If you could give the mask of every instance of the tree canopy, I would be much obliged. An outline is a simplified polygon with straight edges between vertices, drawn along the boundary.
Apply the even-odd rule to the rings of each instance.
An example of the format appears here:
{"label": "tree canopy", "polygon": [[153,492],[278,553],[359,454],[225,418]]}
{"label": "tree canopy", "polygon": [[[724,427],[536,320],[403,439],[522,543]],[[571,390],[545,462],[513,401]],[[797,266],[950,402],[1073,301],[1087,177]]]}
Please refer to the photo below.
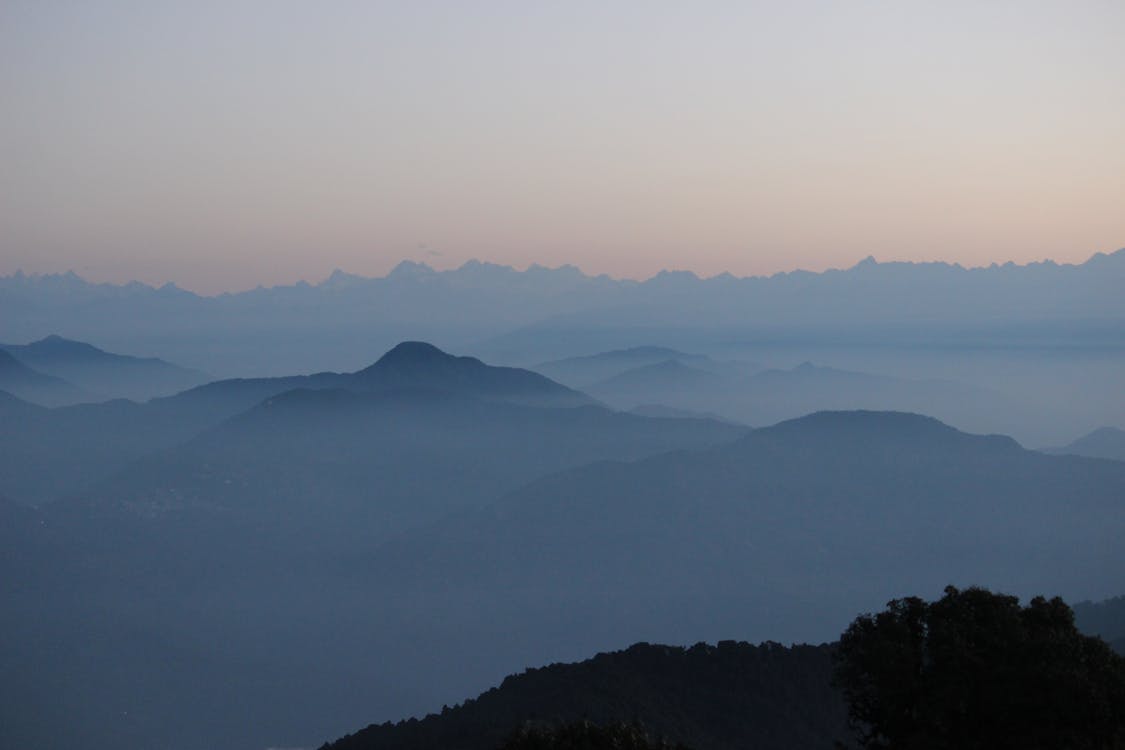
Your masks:
{"label": "tree canopy", "polygon": [[859,616],[843,634],[836,656],[835,679],[849,703],[849,718],[861,746],[870,750],[1008,748],[1027,750],[1067,748],[1095,750],[1125,748],[1125,662],[1100,639],[1083,635],[1075,627],[1073,612],[1061,599],[1036,597],[1024,608],[1017,598],[977,588],[962,590],[949,586],[940,600],[930,603],[915,597],[891,601],[882,613]]}
{"label": "tree canopy", "polygon": [[685,745],[669,743],[663,740],[653,739],[639,724],[614,723],[599,726],[585,720],[557,725],[524,725],[501,746],[501,750],[689,750]]}

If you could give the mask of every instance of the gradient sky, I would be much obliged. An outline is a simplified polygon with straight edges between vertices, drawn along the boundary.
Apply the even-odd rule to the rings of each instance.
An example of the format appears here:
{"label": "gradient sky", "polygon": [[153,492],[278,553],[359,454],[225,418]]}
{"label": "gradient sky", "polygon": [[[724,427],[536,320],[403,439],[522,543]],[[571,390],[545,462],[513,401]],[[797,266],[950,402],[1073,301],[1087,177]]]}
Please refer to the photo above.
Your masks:
{"label": "gradient sky", "polygon": [[64,2],[3,0],[0,11],[0,273],[75,270],[93,280],[167,282],[206,292],[323,278],[334,268],[378,276],[404,258],[451,268],[473,257],[517,266],[575,264],[587,271],[643,278],[664,267],[741,275],[850,265],[870,253],[882,260],[950,260],[972,265],[1047,258],[1072,263],[1125,244],[1125,2],[624,2]]}

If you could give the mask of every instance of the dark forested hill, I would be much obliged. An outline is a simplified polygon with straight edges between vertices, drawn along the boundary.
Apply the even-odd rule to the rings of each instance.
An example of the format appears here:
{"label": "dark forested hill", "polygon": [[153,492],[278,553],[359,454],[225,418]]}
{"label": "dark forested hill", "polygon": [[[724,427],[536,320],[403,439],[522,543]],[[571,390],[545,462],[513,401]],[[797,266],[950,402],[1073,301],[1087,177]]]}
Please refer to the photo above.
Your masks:
{"label": "dark forested hill", "polygon": [[507,677],[500,686],[462,704],[423,719],[374,725],[324,746],[324,750],[494,750],[518,727],[527,722],[560,723],[586,719],[595,723],[638,722],[653,736],[685,744],[697,750],[733,750],[751,747],[761,750],[829,750],[837,740],[846,738],[846,713],[842,697],[830,687],[831,649],[827,646],[796,646],[788,648],[772,642],[758,646],[725,640],[714,647],[701,643],[689,648],[642,644],[573,664],[556,664]]}

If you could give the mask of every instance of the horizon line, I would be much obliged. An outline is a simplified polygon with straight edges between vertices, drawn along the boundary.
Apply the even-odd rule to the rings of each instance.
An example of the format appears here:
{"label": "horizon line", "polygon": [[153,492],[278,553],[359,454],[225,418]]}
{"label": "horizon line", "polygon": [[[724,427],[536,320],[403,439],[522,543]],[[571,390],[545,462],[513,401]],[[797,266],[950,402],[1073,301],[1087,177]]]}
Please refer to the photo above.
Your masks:
{"label": "horizon line", "polygon": [[454,274],[479,267],[499,269],[521,275],[534,272],[548,272],[573,271],[587,280],[605,279],[611,282],[643,285],[665,276],[688,276],[703,282],[728,278],[736,281],[765,280],[799,274],[818,275],[849,272],[873,266],[938,266],[965,271],[981,271],[1008,268],[1027,268],[1035,266],[1053,266],[1061,268],[1075,268],[1084,266],[1098,258],[1125,254],[1125,246],[1112,251],[1097,251],[1080,263],[1060,263],[1050,258],[1019,263],[1012,260],[1001,262],[994,261],[986,265],[964,265],[959,262],[942,261],[878,260],[871,254],[847,267],[827,267],[821,270],[798,268],[766,274],[734,275],[729,270],[703,277],[691,269],[664,268],[644,278],[587,273],[575,264],[566,263],[553,267],[534,262],[522,267],[471,258],[460,265],[447,268],[436,268],[428,263],[405,258],[397,262],[390,271],[381,276],[367,276],[335,268],[319,281],[300,279],[291,283],[281,283],[268,286],[258,284],[252,287],[208,293],[194,290],[170,280],[160,283],[151,283],[135,279],[122,282],[92,282],[74,269],[56,272],[26,272],[21,268],[0,276],[0,281],[19,279],[36,280],[73,277],[90,286],[122,288],[140,286],[153,290],[172,289],[203,298],[215,298],[277,289],[329,287],[333,280],[342,277],[363,282],[386,280],[415,268],[422,273],[438,275]]}

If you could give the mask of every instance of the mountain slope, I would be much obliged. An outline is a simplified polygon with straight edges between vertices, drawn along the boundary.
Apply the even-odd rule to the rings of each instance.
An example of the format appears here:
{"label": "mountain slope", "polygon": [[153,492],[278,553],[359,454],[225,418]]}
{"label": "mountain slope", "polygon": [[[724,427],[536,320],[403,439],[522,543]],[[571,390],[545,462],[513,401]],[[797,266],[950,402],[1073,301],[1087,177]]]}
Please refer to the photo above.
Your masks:
{"label": "mountain slope", "polygon": [[1049,449],[1045,452],[1055,454],[1066,454],[1125,461],[1125,430],[1113,427],[1102,427],[1062,447]]}
{"label": "mountain slope", "polygon": [[182,442],[211,424],[207,414],[187,411],[177,414],[161,414],[148,406],[125,400],[73,405],[48,409],[0,395],[0,419],[16,427],[0,431],[0,492],[25,503],[39,505],[72,494],[112,475],[139,458]]}
{"label": "mountain slope", "polygon": [[7,351],[0,349],[0,389],[24,400],[47,406],[53,406],[98,400],[97,396],[93,395],[62,379],[45,374],[29,367]]}
{"label": "mountain slope", "polygon": [[0,344],[0,349],[7,351],[25,363],[45,373],[65,379],[93,392],[104,394],[108,397],[145,400],[154,396],[175,393],[200,384],[210,379],[204,373],[179,367],[156,358],[142,358],[110,353],[86,343],[51,335],[32,343],[20,345]]}
{"label": "mountain slope", "polygon": [[990,585],[1026,595],[1050,591],[1078,598],[1125,589],[1125,554],[1117,540],[1125,531],[1125,466],[1075,457],[1052,457],[1024,450],[1007,437],[967,435],[928,418],[903,413],[820,413],[753,432],[731,444],[697,452],[681,452],[628,464],[603,462],[540,480],[484,511],[405,536],[375,555],[372,565],[394,572],[393,579],[435,597],[452,587],[465,587],[481,597],[481,604],[520,618],[517,590],[584,618],[601,623],[604,631],[625,633],[640,626],[638,612],[680,638],[698,638],[741,622],[751,633],[814,640],[829,637],[847,615],[909,590],[937,590],[951,582]]}
{"label": "mountain slope", "polygon": [[[722,640],[716,647],[700,643],[688,648],[639,643],[623,651],[604,653],[578,663],[555,664],[509,676],[502,683],[477,697],[422,718],[371,726],[323,746],[322,750],[490,750],[501,745],[514,728],[529,724],[560,724],[582,720],[600,724],[639,722],[653,736],[701,750],[745,748],[830,748],[853,734],[847,725],[844,698],[832,686],[833,644],[817,646],[768,643],[758,645]],[[1098,603],[1084,602],[1073,606],[1079,630],[1092,636],[1125,629],[1125,596]]]}
{"label": "mountain slope", "polygon": [[[216,523],[252,518],[259,528],[317,531],[307,539],[324,551],[332,544],[343,550],[349,544],[368,545],[423,521],[432,521],[448,513],[477,506],[538,477],[595,460],[640,458],[678,448],[704,448],[737,438],[745,429],[709,420],[659,419],[616,413],[597,406],[549,408],[471,397],[463,394],[420,387],[384,388],[378,390],[300,389],[279,394],[185,443],[138,462],[86,493],[86,502],[125,508],[137,516],[174,518],[181,513],[215,515]],[[449,382],[436,376],[430,382]]]}
{"label": "mountain slope", "polygon": [[729,380],[713,373],[685,364],[678,360],[671,359],[636,367],[588,386],[588,392],[609,402],[623,404],[633,408],[644,403],[673,404],[719,391],[729,392],[733,386]]}
{"label": "mountain slope", "polygon": [[582,388],[638,367],[674,360],[705,369],[712,369],[721,365],[705,356],[687,353],[666,347],[656,346],[638,346],[577,357],[573,357],[541,363],[530,368],[553,379],[574,387]]}

